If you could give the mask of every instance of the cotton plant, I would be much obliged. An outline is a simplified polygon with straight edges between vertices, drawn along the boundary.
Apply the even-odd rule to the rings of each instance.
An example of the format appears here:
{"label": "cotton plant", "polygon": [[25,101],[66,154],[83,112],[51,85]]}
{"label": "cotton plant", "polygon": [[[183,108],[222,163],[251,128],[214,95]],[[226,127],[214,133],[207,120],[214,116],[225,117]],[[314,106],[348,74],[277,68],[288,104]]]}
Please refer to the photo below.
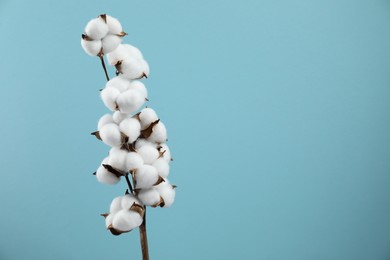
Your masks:
{"label": "cotton plant", "polygon": [[[153,108],[145,107],[145,103],[149,101],[147,88],[141,80],[149,77],[149,66],[143,55],[139,49],[129,44],[122,44],[122,40],[128,34],[123,31],[122,26],[117,19],[106,14],[102,14],[88,22],[81,38],[81,46],[88,55],[99,57],[107,80],[106,84],[100,91],[100,96],[103,103],[110,112],[105,114],[98,120],[97,129],[92,134],[110,148],[108,155],[101,162],[94,174],[98,182],[108,185],[118,184],[124,178],[127,187],[124,195],[113,199],[107,213],[101,214],[105,219],[106,228],[114,235],[121,235],[139,227],[143,260],[149,259],[146,229],[146,206],[169,208],[174,203],[176,186],[171,184],[168,179],[172,159],[170,150],[167,144],[167,129]],[[116,76],[110,79],[106,67],[104,57],[106,57],[109,65],[115,67]]]}

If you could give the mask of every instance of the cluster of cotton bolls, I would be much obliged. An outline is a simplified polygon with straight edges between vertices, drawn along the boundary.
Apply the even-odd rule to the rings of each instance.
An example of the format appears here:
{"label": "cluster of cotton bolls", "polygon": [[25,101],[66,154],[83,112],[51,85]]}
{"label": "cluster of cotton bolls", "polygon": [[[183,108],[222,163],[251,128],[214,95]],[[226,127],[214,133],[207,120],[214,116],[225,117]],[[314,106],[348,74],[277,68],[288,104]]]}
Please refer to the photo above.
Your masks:
{"label": "cluster of cotton bolls", "polygon": [[169,207],[173,204],[175,196],[175,186],[170,184],[167,178],[170,170],[171,154],[167,143],[167,131],[165,126],[153,109],[148,107],[141,109],[148,100],[148,91],[140,79],[149,76],[149,66],[139,49],[129,44],[121,44],[122,37],[126,34],[122,31],[122,27],[117,19],[107,15],[101,15],[88,23],[82,38],[82,46],[89,55],[102,57],[106,54],[109,64],[116,67],[117,76],[108,81],[103,89],[101,89],[100,96],[105,106],[112,112],[102,116],[98,122],[97,131],[92,133],[100,140],[111,148],[107,157],[103,159],[95,174],[98,181],[105,184],[117,184],[122,177],[126,178],[131,193],[115,198],[111,204],[110,213],[103,214],[106,218],[106,226],[115,235],[127,232],[141,225],[145,206],[159,207]]}
{"label": "cluster of cotton bolls", "polygon": [[120,22],[115,18],[105,14],[101,14],[96,18],[89,21],[85,28],[85,32],[82,36],[81,40],[81,44],[86,53],[92,56],[102,56],[107,53],[114,51],[119,46],[122,41],[122,37],[126,35],[126,34],[122,29]]}

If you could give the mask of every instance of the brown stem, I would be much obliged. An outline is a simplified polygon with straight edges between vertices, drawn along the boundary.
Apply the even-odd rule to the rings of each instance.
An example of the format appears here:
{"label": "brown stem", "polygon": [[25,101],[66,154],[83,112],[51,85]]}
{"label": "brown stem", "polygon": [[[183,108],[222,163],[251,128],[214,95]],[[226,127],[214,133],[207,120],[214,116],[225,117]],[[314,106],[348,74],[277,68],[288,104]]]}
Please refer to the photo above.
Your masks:
{"label": "brown stem", "polygon": [[108,74],[105,64],[104,60],[104,56],[103,55],[99,55],[99,57],[101,61],[101,63],[105,73],[106,79],[108,81],[110,80]]}
{"label": "brown stem", "polygon": [[143,222],[139,228],[140,234],[140,238],[142,253],[142,259],[145,260],[149,260],[149,256],[148,245],[146,229],[146,207],[144,207],[145,211],[144,213]]}
{"label": "brown stem", "polygon": [[129,189],[132,194],[134,194],[134,191],[128,176],[128,175],[129,174],[125,175],[125,178],[128,185]]}

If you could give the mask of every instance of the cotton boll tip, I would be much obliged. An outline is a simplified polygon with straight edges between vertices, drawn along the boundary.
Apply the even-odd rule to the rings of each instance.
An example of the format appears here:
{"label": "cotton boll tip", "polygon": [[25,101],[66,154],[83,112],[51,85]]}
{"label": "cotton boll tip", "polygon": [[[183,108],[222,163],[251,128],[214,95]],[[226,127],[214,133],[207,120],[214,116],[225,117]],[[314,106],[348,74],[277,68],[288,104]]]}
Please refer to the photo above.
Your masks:
{"label": "cotton boll tip", "polygon": [[165,125],[160,121],[152,127],[152,131],[148,139],[149,140],[156,143],[165,143],[167,139],[167,131]]}
{"label": "cotton boll tip", "polygon": [[107,162],[108,158],[105,158],[102,163],[102,165],[100,165],[96,172],[96,177],[99,182],[105,184],[112,185],[118,183],[120,180],[120,174],[119,176],[116,172],[115,174],[107,169],[108,168],[104,166]]}
{"label": "cotton boll tip", "polygon": [[120,233],[128,232],[135,228],[140,226],[143,222],[143,218],[137,212],[126,210],[120,210],[115,216],[112,223],[112,229],[113,227],[117,233],[122,232]]}
{"label": "cotton boll tip", "polygon": [[118,125],[117,125],[113,123],[109,123],[105,125],[104,125],[99,132],[100,137],[104,143],[112,147],[119,147],[122,145],[123,141],[123,137],[119,129]]}
{"label": "cotton boll tip", "polygon": [[141,123],[141,129],[143,130],[150,126],[150,124],[158,120],[158,117],[155,111],[151,108],[146,108],[142,109],[138,116]]}
{"label": "cotton boll tip", "polygon": [[122,37],[115,35],[106,35],[102,40],[102,52],[106,54],[111,52],[115,50],[120,44],[122,40]]}
{"label": "cotton boll tip", "polygon": [[119,20],[111,16],[107,15],[105,15],[105,20],[108,26],[109,32],[111,34],[121,34],[123,31],[122,26],[119,21]]}
{"label": "cotton boll tip", "polygon": [[128,138],[128,143],[132,143],[135,142],[140,135],[141,127],[140,123],[137,119],[131,118],[127,118],[122,121],[119,126],[120,131],[125,134]]}
{"label": "cotton boll tip", "polygon": [[138,196],[139,200],[145,205],[150,206],[156,205],[160,203],[160,196],[157,190],[153,187],[149,189],[140,189],[137,196]]}
{"label": "cotton boll tip", "polygon": [[139,91],[132,89],[130,89],[120,94],[116,101],[118,106],[119,111],[123,113],[132,113],[136,111],[143,105],[145,101],[143,96],[142,95]]}
{"label": "cotton boll tip", "polygon": [[160,177],[157,172],[156,168],[150,165],[145,164],[141,167],[135,171],[136,188],[145,189],[153,187],[158,181]]}
{"label": "cotton boll tip", "polygon": [[104,19],[104,17],[106,16],[102,15],[97,18],[90,20],[87,24],[85,28],[85,31],[86,35],[87,35],[94,40],[100,40],[107,35],[108,31],[108,27]]}
{"label": "cotton boll tip", "polygon": [[141,146],[138,150],[137,148],[137,152],[143,159],[145,164],[149,164],[150,165],[154,163],[159,157],[159,153],[157,149],[155,147],[148,145],[143,145],[145,146]]}
{"label": "cotton boll tip", "polygon": [[102,42],[99,40],[93,40],[86,35],[83,35],[81,41],[81,45],[84,50],[88,55],[93,56],[98,56],[102,48]]}
{"label": "cotton boll tip", "polygon": [[111,87],[106,87],[100,92],[100,96],[105,106],[112,111],[116,111],[118,107],[117,100],[121,93],[117,88]]}

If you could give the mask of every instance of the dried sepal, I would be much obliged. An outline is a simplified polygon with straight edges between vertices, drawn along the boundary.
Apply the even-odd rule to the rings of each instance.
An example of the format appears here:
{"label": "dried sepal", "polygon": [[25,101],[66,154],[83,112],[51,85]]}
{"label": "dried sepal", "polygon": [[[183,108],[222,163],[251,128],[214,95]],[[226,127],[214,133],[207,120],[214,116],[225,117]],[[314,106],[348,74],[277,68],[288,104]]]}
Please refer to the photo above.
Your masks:
{"label": "dried sepal", "polygon": [[134,202],[132,206],[131,206],[129,210],[135,211],[135,212],[139,213],[141,217],[144,217],[145,210],[144,207]]}
{"label": "dried sepal", "polygon": [[81,38],[86,41],[93,41],[93,39],[86,34],[85,33],[81,35]]}
{"label": "dried sepal", "polygon": [[104,213],[99,215],[105,218],[108,218],[106,217],[110,214],[108,213]]}
{"label": "dried sepal", "polygon": [[158,180],[156,182],[153,186],[159,185],[161,183],[166,181],[160,176],[159,176]]}
{"label": "dried sepal", "polygon": [[132,230],[126,231],[120,231],[115,229],[112,225],[111,223],[107,228],[107,230],[109,230],[113,235],[118,236],[124,233],[127,233],[131,231]]}
{"label": "dried sepal", "polygon": [[97,17],[100,18],[106,23],[107,23],[107,15],[106,14],[102,14]]}
{"label": "dried sepal", "polygon": [[141,136],[146,139],[147,138],[151,136],[149,135],[151,135],[153,131],[153,127],[157,124],[159,123],[160,119],[157,120],[153,122],[145,129],[141,131]]}
{"label": "dried sepal", "polygon": [[115,168],[108,164],[102,164],[103,167],[108,171],[113,174],[117,177],[120,178],[120,177],[125,175],[125,173]]}
{"label": "dried sepal", "polygon": [[94,135],[98,140],[102,140],[100,136],[99,131],[94,131],[96,132],[92,132],[91,135]]}
{"label": "dried sepal", "polygon": [[154,207],[154,208],[159,206],[162,207],[165,205],[164,199],[160,196],[160,201],[153,205],[150,206],[153,207]]}

